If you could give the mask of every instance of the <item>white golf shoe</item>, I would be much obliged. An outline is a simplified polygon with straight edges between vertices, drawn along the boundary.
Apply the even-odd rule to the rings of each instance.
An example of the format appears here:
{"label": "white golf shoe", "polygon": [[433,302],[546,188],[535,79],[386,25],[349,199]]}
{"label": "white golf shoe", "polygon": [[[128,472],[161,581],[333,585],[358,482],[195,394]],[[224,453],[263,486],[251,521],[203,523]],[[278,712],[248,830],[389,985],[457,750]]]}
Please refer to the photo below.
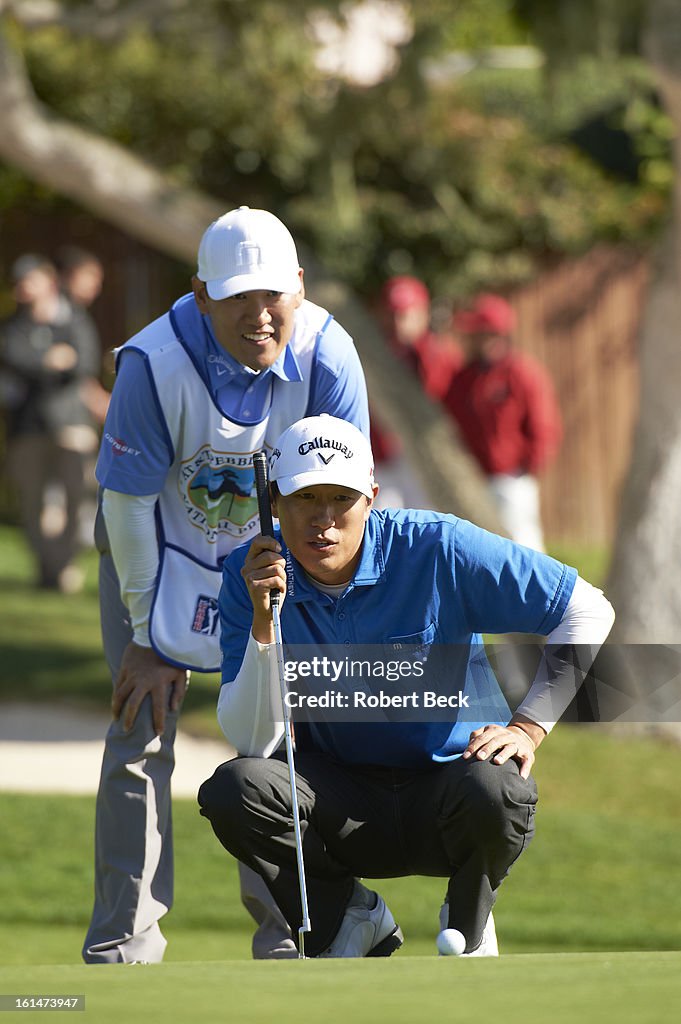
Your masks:
{"label": "white golf shoe", "polygon": [[[469,953],[464,953],[460,956],[471,957],[499,957],[499,951],[494,919],[492,911],[490,913],[483,932],[482,941],[478,947]],[[440,931],[449,928],[449,906],[447,896],[445,899],[440,910],[439,919]]]}
{"label": "white golf shoe", "polygon": [[346,909],[340,929],[328,949],[321,953],[319,957],[335,957],[339,958],[360,957],[388,957],[403,944],[403,936],[389,909],[380,895],[368,889],[355,880],[354,890]]}

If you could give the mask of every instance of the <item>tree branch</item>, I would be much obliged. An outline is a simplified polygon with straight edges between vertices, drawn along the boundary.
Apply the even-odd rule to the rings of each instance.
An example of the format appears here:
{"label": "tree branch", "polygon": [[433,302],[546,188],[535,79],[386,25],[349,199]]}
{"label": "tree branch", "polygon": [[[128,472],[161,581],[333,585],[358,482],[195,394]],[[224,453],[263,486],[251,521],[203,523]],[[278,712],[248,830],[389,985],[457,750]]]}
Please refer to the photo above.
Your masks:
{"label": "tree branch", "polygon": [[27,30],[35,30],[58,25],[75,35],[88,36],[108,42],[112,42],[123,37],[136,25],[143,25],[152,31],[160,31],[167,22],[179,12],[191,8],[191,0],[141,0],[121,6],[118,0],[99,0],[73,8],[67,8],[56,0],[0,0],[0,14],[10,14],[17,23]]}
{"label": "tree branch", "polygon": [[174,183],[160,171],[109,140],[92,134],[71,123],[55,118],[37,101],[20,55],[11,50],[0,28],[0,108],[4,113],[0,142],[0,157],[23,171],[27,176],[72,199],[158,249],[193,263],[202,229],[225,210],[218,200]]}

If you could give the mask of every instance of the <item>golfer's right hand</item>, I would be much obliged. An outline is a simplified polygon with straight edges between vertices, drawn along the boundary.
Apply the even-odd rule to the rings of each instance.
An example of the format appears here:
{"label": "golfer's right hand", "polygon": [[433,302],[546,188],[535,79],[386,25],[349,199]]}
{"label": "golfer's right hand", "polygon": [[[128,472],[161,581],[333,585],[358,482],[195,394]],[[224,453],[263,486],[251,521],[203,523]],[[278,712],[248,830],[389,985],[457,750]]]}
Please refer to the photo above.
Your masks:
{"label": "golfer's right hand", "polygon": [[131,642],[125,649],[118,678],[115,684],[112,702],[112,712],[115,719],[122,718],[124,728],[127,732],[132,728],[142,702],[147,694],[151,695],[155,735],[162,735],[165,728],[166,711],[178,711],[184,699],[189,680],[189,673],[186,669],[170,665],[162,660],[152,648],[143,647]]}
{"label": "golfer's right hand", "polygon": [[260,643],[269,643],[273,642],[270,600],[270,590],[280,591],[282,602],[286,592],[286,583],[285,560],[281,553],[281,546],[274,538],[258,535],[251,544],[242,569],[241,574],[247,586],[254,610],[253,635]]}

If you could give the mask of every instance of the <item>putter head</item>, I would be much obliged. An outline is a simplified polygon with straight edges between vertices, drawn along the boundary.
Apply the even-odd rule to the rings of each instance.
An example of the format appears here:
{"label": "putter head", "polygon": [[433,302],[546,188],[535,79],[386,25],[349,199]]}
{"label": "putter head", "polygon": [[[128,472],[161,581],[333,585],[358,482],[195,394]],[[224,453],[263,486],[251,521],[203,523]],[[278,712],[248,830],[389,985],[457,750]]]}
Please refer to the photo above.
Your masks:
{"label": "putter head", "polygon": [[308,921],[304,921],[298,931],[298,941],[299,959],[306,959],[305,952],[305,942],[304,937],[305,933],[311,931],[311,927]]}

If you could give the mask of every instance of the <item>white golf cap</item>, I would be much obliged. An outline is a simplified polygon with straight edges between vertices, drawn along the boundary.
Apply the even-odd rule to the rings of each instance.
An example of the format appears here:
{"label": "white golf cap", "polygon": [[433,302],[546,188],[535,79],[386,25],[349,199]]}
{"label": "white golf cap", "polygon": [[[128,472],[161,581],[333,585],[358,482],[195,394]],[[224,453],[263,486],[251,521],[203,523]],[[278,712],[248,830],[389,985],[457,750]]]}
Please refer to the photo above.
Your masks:
{"label": "white golf cap", "polygon": [[205,283],[210,299],[219,300],[247,291],[264,290],[296,294],[300,291],[299,264],[295,243],[288,229],[276,216],[266,211],[242,206],[225,214],[210,225],[203,235],[198,252],[198,278]]}
{"label": "white golf cap", "polygon": [[306,487],[322,484],[338,485],[359,491],[369,497],[373,497],[373,457],[369,442],[355,426],[347,421],[328,415],[320,415],[299,420],[282,433],[277,442],[270,459],[270,480],[277,483],[280,493],[286,496]]}

